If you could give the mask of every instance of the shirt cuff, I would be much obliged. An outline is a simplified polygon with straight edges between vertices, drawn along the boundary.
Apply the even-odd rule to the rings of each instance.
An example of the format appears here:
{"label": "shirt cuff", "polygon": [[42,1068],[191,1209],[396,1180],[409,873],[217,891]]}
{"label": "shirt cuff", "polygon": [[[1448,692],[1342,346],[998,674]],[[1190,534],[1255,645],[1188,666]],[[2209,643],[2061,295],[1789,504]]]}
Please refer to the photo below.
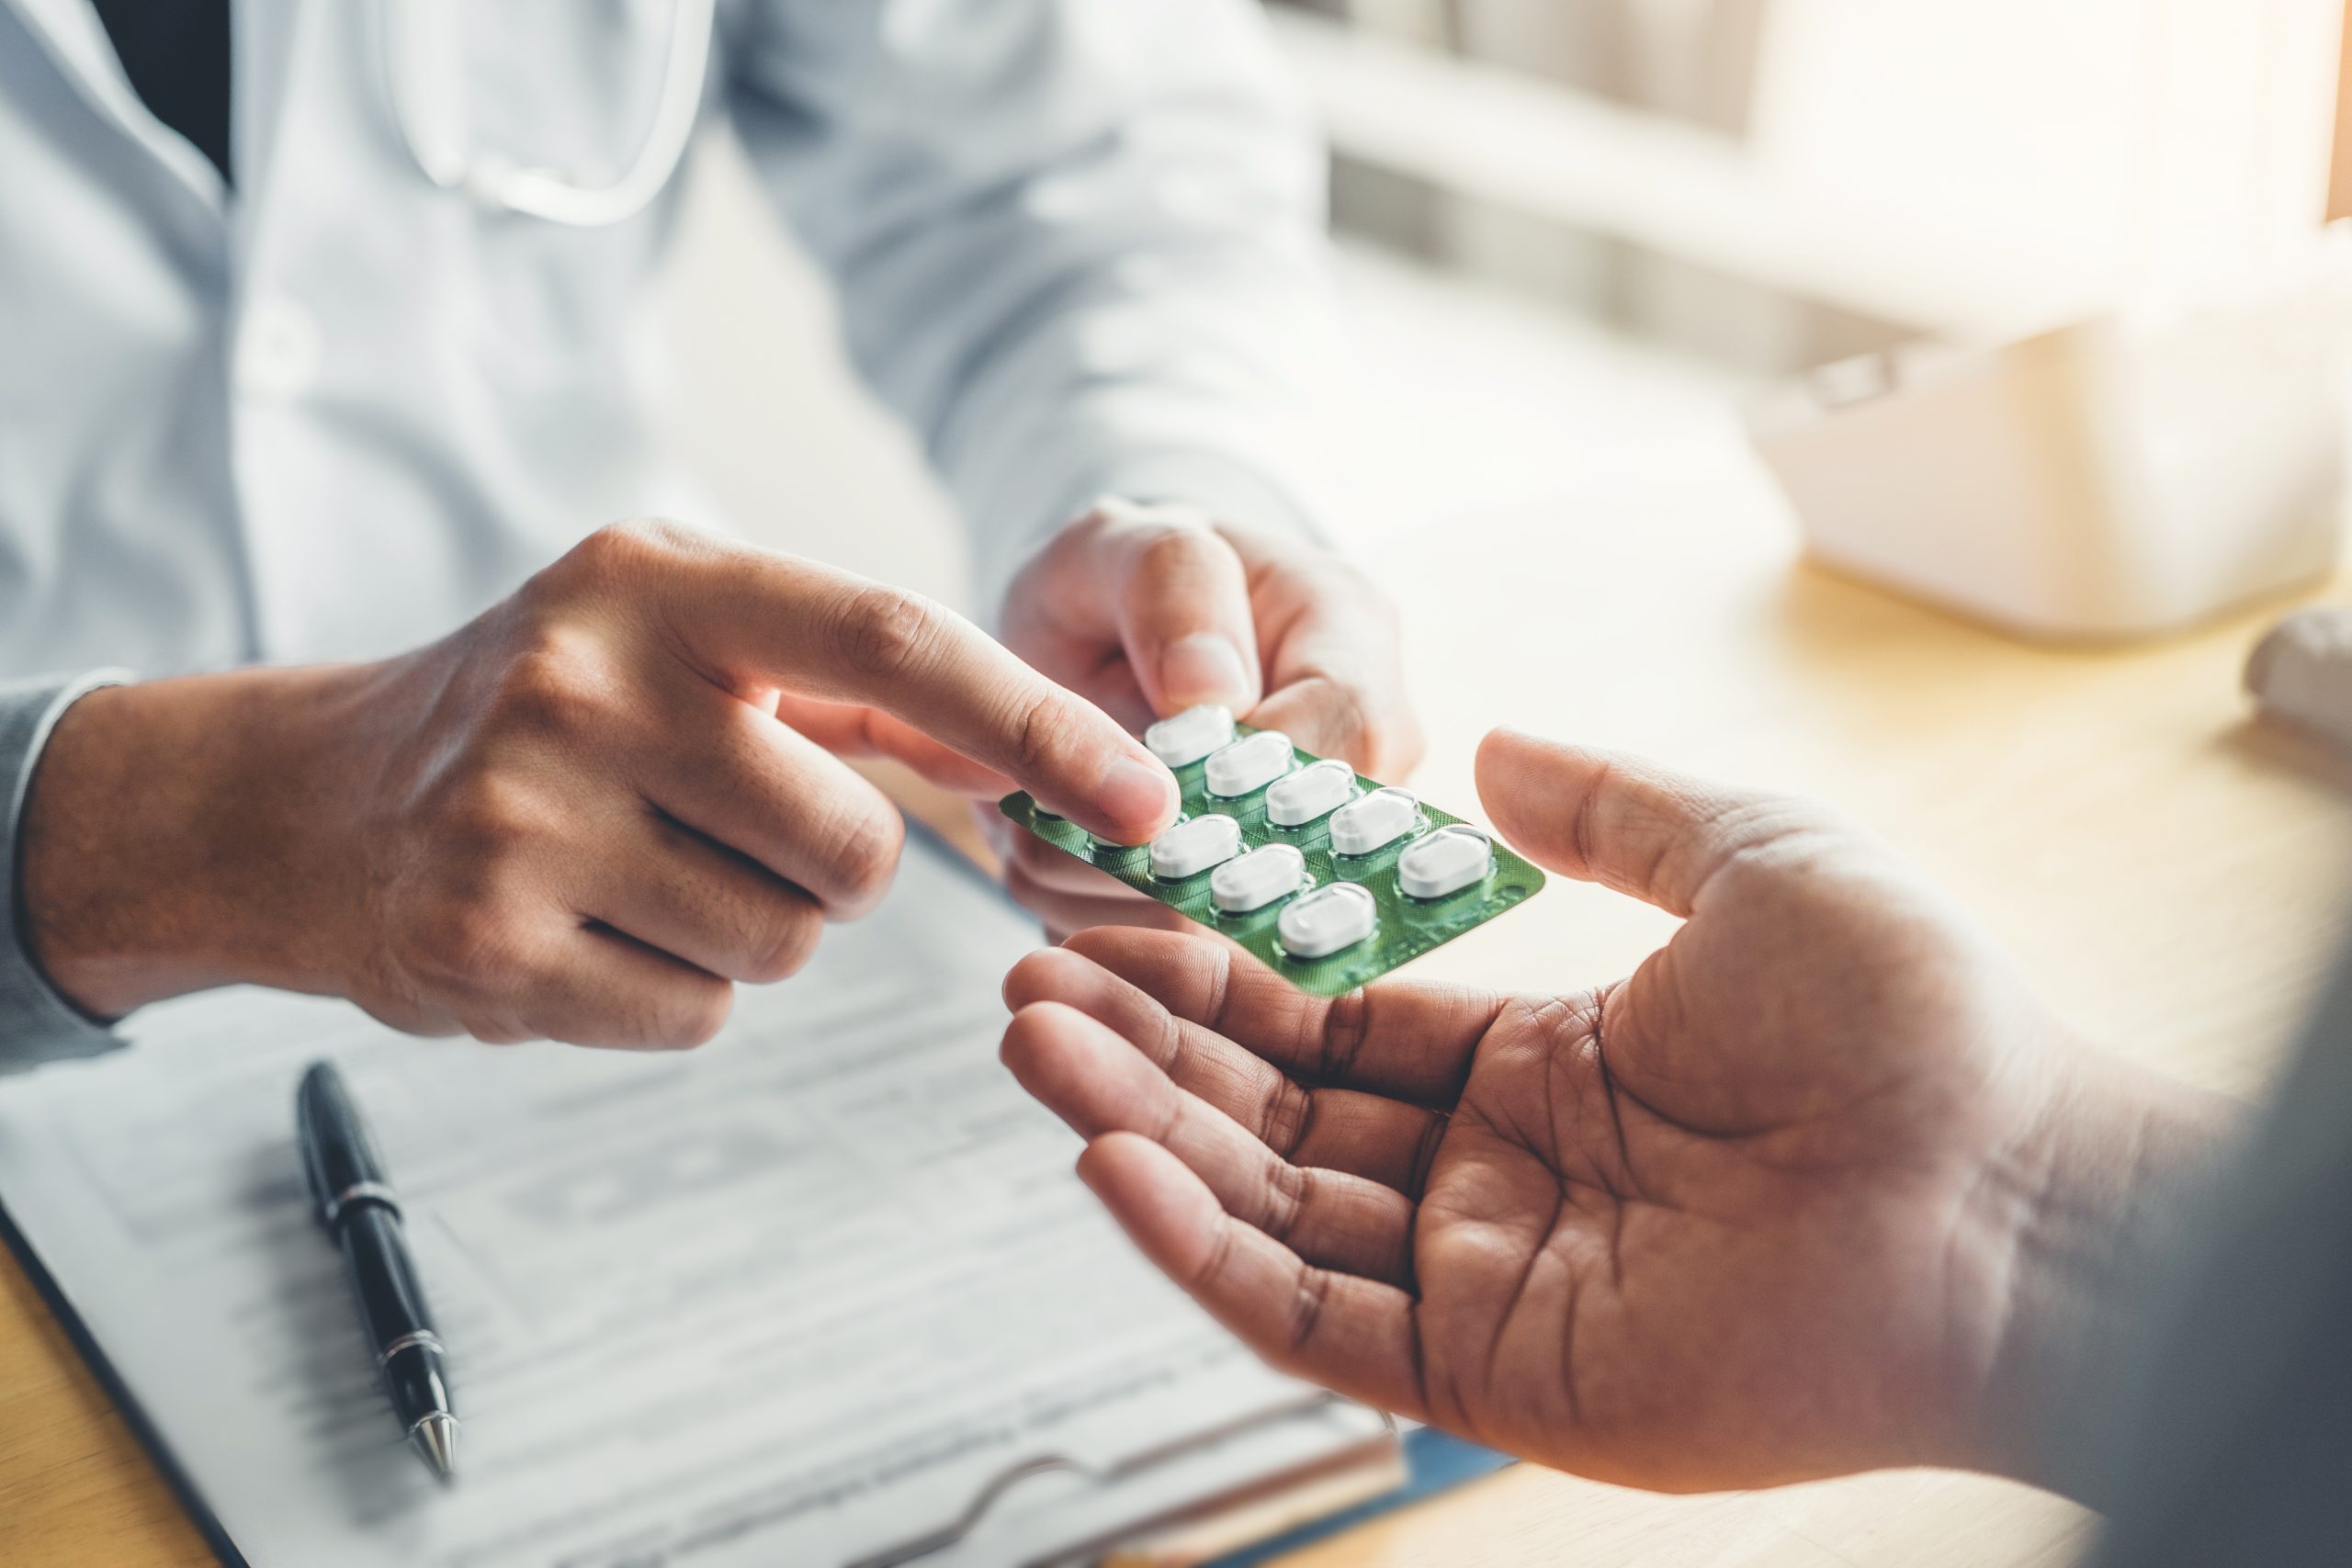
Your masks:
{"label": "shirt cuff", "polygon": [[99,671],[76,676],[0,682],[0,1074],[20,1071],[51,1061],[95,1055],[119,1047],[123,1043],[108,1027],[83,1013],[56,991],[31,959],[28,934],[21,922],[18,853],[23,811],[33,773],[49,736],[67,708],[92,690],[130,682],[131,675],[122,671]]}

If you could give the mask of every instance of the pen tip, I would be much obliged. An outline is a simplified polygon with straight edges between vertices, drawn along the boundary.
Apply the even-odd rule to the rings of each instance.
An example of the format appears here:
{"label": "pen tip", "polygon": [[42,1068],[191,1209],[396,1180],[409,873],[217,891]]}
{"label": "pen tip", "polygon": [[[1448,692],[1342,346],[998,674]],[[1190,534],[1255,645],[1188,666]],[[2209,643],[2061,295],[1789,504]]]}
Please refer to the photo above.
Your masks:
{"label": "pen tip", "polygon": [[455,1417],[444,1413],[424,1416],[411,1432],[412,1440],[437,1478],[446,1481],[454,1478],[459,1427]]}

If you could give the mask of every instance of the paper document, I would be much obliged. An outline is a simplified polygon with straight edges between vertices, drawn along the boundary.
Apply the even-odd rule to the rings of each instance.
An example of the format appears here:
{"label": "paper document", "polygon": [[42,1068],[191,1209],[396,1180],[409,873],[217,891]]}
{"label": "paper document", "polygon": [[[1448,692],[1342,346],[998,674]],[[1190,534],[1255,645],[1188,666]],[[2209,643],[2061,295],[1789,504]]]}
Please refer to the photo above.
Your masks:
{"label": "paper document", "polygon": [[[0,1084],[0,1201],[243,1559],[256,1567],[723,1568],[860,1563],[933,1536],[924,1568],[1038,1562],[1263,1477],[1363,1450],[1382,1425],[1266,1371],[1137,1258],[1070,1173],[1076,1140],[1023,1095],[996,1061],[1002,971],[1035,941],[1031,923],[937,854],[915,845],[881,914],[830,931],[817,964],[782,987],[741,992],[735,1022],[702,1051],[662,1055],[421,1041],[392,1033],[345,1005],[250,991],[193,998],[139,1016],[131,1049]],[[463,1479],[442,1489],[401,1442],[358,1329],[339,1253],[313,1221],[295,1149],[293,1092],[303,1065],[323,1055],[340,1062],[402,1196],[413,1250],[448,1349],[463,1432]],[[1031,1468],[956,1534],[976,1496],[1022,1465]]]}

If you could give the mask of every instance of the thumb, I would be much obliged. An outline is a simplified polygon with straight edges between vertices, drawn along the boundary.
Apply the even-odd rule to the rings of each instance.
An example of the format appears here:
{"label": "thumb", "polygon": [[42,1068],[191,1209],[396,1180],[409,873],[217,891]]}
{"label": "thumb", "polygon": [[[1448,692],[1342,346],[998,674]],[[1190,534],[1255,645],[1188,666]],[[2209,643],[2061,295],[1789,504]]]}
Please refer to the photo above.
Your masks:
{"label": "thumb", "polygon": [[1102,526],[1098,542],[1120,641],[1146,700],[1161,716],[1214,702],[1245,714],[1259,705],[1262,679],[1246,567],[1231,545],[1198,513],[1173,507],[1141,507],[1108,501],[1097,509]]}
{"label": "thumb", "polygon": [[1536,863],[1577,880],[1598,883],[1686,918],[1709,880],[1731,861],[1826,829],[1829,821],[1824,810],[1800,799],[1735,789],[1670,771],[1637,758],[1548,741],[1509,729],[1497,729],[1483,739],[1476,761],[1481,801],[1504,837]]}

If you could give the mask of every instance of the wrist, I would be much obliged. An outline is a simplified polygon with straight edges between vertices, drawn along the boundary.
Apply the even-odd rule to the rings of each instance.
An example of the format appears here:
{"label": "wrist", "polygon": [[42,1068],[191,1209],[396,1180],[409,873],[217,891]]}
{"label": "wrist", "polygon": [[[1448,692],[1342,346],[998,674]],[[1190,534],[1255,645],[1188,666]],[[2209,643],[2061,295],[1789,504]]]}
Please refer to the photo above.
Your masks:
{"label": "wrist", "polygon": [[2244,1106],[2100,1053],[2082,1052],[2072,1058],[2006,1169],[1984,1185],[1989,1206],[2003,1212],[2005,1277],[1998,1338],[1973,1416],[1965,1462],[2073,1495],[2084,1491],[2081,1454],[2101,1411],[2113,1359],[2182,1240],[2192,1208],[2243,1118]]}
{"label": "wrist", "polygon": [[320,761],[332,746],[331,716],[353,682],[348,670],[253,670],[102,689],[74,704],[54,728],[31,778],[20,825],[18,886],[28,951],[59,993],[92,1015],[115,1018],[163,997],[247,981],[310,990],[333,989],[324,936],[341,924],[325,907],[334,859],[319,852],[316,811],[335,798]]}

